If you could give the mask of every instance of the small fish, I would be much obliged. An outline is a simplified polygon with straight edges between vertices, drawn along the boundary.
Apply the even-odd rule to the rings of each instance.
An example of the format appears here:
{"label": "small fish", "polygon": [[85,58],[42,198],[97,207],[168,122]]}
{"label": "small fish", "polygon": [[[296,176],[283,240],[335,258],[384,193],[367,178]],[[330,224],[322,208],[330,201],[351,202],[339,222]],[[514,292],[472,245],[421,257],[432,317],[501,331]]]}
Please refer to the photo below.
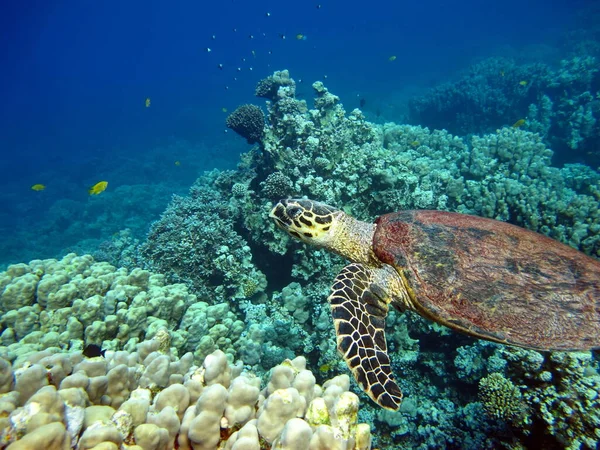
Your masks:
{"label": "small fish", "polygon": [[319,371],[323,373],[330,371],[333,367],[333,364],[325,363],[327,364],[324,364],[319,367]]}
{"label": "small fish", "polygon": [[254,39],[254,36],[250,34],[249,37],[249,39]]}
{"label": "small fish", "polygon": [[100,357],[104,357],[105,355],[105,350],[104,350],[99,346],[95,344],[88,344],[84,349],[82,353],[85,357],[89,358]]}
{"label": "small fish", "polygon": [[522,126],[526,123],[526,120],[524,119],[520,119],[512,125],[512,128],[518,128]]}
{"label": "small fish", "polygon": [[271,15],[271,13],[270,12],[266,12],[265,16],[268,17],[272,16]]}
{"label": "small fish", "polygon": [[212,37],[212,40],[216,40],[216,35],[212,35],[211,39]]}
{"label": "small fish", "polygon": [[237,28],[233,28],[232,30],[233,32],[237,32]]}
{"label": "small fish", "polygon": [[525,86],[529,83],[525,80],[523,80],[518,83],[520,84],[518,85]]}
{"label": "small fish", "polygon": [[285,34],[281,34],[280,32],[279,37],[284,40],[286,39],[286,38]]}
{"label": "small fish", "polygon": [[239,72],[242,70],[241,67],[238,67],[237,70]]}
{"label": "small fish", "polygon": [[316,9],[321,9],[322,5],[321,4],[317,4],[316,7]]}
{"label": "small fish", "polygon": [[221,109],[223,113],[226,113],[228,111],[227,108],[224,107]]}
{"label": "small fish", "polygon": [[210,53],[212,51],[211,48],[207,47],[206,50],[206,52]]}
{"label": "small fish", "polygon": [[296,35],[296,39],[299,40],[307,40],[307,36],[303,34],[300,33]]}
{"label": "small fish", "polygon": [[420,142],[416,140],[410,143],[411,147],[415,148],[419,146],[420,144]]}
{"label": "small fish", "polygon": [[254,58],[256,58],[256,54],[255,50],[252,50],[251,53]]}
{"label": "small fish", "polygon": [[43,184],[35,184],[31,186],[31,189],[35,191],[42,191],[46,189],[46,186]]}
{"label": "small fish", "polygon": [[148,108],[151,106],[151,100],[148,96],[145,100],[145,107]]}
{"label": "small fish", "polygon": [[366,100],[363,98],[361,98],[359,102],[359,106],[360,108],[364,108],[365,104],[366,104]]}
{"label": "small fish", "polygon": [[395,61],[397,58],[397,56],[393,55],[389,57],[388,60],[391,61]]}
{"label": "small fish", "polygon": [[221,70],[223,70],[223,64],[218,64],[217,67]]}
{"label": "small fish", "polygon": [[108,184],[109,183],[105,181],[101,181],[93,185],[90,189],[89,187],[88,193],[91,195],[97,195],[103,192],[107,188]]}
{"label": "small fish", "polygon": [[500,74],[503,78],[505,75],[505,74],[504,70],[502,70],[501,69]]}
{"label": "small fish", "polygon": [[178,160],[174,162],[175,166],[180,166],[181,164],[182,163]]}

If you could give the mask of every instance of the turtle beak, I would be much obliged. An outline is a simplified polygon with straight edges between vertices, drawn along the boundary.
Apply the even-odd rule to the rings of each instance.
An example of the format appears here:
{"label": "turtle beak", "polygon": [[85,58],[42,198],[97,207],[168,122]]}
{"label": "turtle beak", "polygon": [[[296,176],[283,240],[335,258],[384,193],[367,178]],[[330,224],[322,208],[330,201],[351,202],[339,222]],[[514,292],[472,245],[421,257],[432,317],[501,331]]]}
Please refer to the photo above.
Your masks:
{"label": "turtle beak", "polygon": [[269,217],[273,219],[278,227],[282,229],[287,231],[292,222],[286,211],[288,202],[287,199],[283,199],[278,202],[270,212]]}

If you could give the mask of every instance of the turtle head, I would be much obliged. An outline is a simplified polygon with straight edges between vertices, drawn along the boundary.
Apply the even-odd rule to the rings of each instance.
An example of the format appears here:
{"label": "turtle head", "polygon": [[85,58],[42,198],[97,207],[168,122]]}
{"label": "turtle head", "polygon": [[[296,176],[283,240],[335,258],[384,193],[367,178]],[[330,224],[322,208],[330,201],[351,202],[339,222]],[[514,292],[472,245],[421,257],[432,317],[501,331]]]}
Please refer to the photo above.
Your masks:
{"label": "turtle head", "polygon": [[354,262],[376,265],[380,264],[372,249],[373,236],[375,229],[375,224],[360,221],[353,218],[341,210],[322,203],[306,199],[283,199],[276,204],[269,215],[275,222],[277,226],[295,238],[305,243],[330,250]]}
{"label": "turtle head", "polygon": [[269,215],[275,222],[277,226],[285,231],[290,235],[308,244],[315,245],[321,247],[328,247],[333,240],[336,226],[339,217],[345,213],[338,209],[319,202],[305,199],[283,199],[276,204]]}

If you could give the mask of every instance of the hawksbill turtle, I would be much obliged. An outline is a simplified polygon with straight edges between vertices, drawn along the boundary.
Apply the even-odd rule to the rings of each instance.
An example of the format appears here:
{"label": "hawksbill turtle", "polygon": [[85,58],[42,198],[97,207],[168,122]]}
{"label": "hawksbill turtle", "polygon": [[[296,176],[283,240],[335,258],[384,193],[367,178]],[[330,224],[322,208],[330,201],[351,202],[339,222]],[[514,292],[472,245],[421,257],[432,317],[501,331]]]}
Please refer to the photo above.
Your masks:
{"label": "hawksbill turtle", "polygon": [[393,376],[388,355],[384,326],[389,304],[401,311],[412,310],[424,317],[469,335],[495,342],[544,351],[589,350],[600,346],[600,262],[572,248],[545,236],[505,222],[458,213],[430,210],[409,210],[379,216],[374,223],[360,221],[338,209],[319,202],[303,199],[286,199],[277,203],[269,214],[278,226],[300,241],[335,252],[351,261],[336,277],[328,297],[337,337],[337,347],[361,387],[374,402],[387,409],[398,410],[402,399],[402,393]]}

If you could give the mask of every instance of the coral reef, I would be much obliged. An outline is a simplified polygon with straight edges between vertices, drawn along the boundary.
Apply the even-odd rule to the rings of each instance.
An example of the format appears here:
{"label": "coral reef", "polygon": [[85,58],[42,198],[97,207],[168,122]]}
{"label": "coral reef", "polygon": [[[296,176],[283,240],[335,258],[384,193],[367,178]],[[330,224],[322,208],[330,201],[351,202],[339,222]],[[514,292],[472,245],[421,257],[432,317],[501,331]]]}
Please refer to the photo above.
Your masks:
{"label": "coral reef", "polygon": [[46,348],[81,349],[90,344],[96,344],[105,349],[117,350],[123,348],[132,349],[141,341],[167,331],[172,346],[180,353],[191,352],[198,358],[203,358],[218,348],[227,353],[232,361],[245,341],[241,337],[246,325],[232,313],[227,303],[207,304],[191,294],[185,284],[166,284],[164,276],[137,268],[130,271],[124,268],[117,269],[106,262],[95,262],[91,255],[77,256],[70,253],[61,260],[35,260],[27,264],[10,265],[6,272],[0,273],[0,323],[1,329],[0,344],[17,355]]}
{"label": "coral reef", "polygon": [[598,150],[600,131],[600,102],[598,98],[600,90],[600,74],[596,57],[589,54],[580,54],[561,60],[558,69],[542,63],[520,65],[508,58],[489,58],[473,66],[456,82],[441,84],[422,96],[411,99],[409,106],[411,122],[445,130],[462,135],[489,133],[500,127],[515,124],[523,118],[522,128],[540,134],[544,141],[562,156],[560,162],[573,162],[579,159],[600,166],[600,154]]}
{"label": "coral reef", "polygon": [[247,104],[240,106],[227,117],[226,122],[227,127],[230,128],[238,134],[246,139],[249,144],[253,144],[261,141],[263,137],[264,132],[263,130],[265,121],[264,114],[259,106]]}
{"label": "coral reef", "polygon": [[507,347],[501,347],[496,353],[507,361],[507,373],[515,383],[522,386],[522,397],[531,413],[526,425],[517,426],[525,436],[532,440],[539,439],[539,436],[532,436],[532,430],[542,429],[568,449],[595,448],[600,444],[600,375],[598,375],[598,363],[589,352],[557,352],[546,355],[533,351]]}
{"label": "coral reef", "polygon": [[523,404],[521,393],[517,387],[509,380],[499,373],[493,373],[481,379],[479,383],[479,397],[487,414],[494,418],[501,419],[505,421],[514,420],[522,414]]}
{"label": "coral reef", "polygon": [[65,353],[56,348],[17,355],[0,346],[0,411],[0,447],[12,450],[45,448],[53,450],[119,449],[143,450],[194,449],[259,449],[268,446],[284,449],[371,449],[370,425],[358,422],[359,403],[357,396],[349,391],[349,378],[343,374],[319,385],[301,357],[285,361],[273,368],[265,386],[261,391],[261,380],[251,373],[242,371],[241,366],[230,364],[222,351],[216,351],[206,356],[201,365],[194,365],[192,354],[187,352],[180,359],[159,338],[139,343],[130,351],[108,351],[104,357],[85,358],[81,352]]}
{"label": "coral reef", "polygon": [[[171,275],[172,280],[185,281],[204,299],[212,292],[216,301],[233,301],[232,311],[247,324],[238,356],[255,370],[262,371],[281,360],[301,353],[318,369],[317,377],[345,370],[336,353],[330,318],[324,303],[329,284],[344,262],[335,256],[294,243],[275,230],[266,216],[276,198],[302,194],[337,206],[366,221],[391,210],[418,208],[446,209],[506,220],[551,236],[598,257],[600,249],[599,174],[581,165],[568,165],[561,169],[550,166],[552,153],[537,134],[515,127],[506,127],[486,135],[460,138],[447,132],[417,126],[389,124],[378,126],[368,122],[358,109],[347,114],[338,98],[320,82],[313,83],[315,99],[313,108],[295,97],[295,85],[291,79],[267,100],[268,122],[262,142],[243,156],[236,171],[208,173],[193,186],[188,197],[174,199],[161,220],[153,226],[143,251],[154,270]],[[532,418],[504,421],[488,416],[476,393],[480,378],[499,371],[520,390],[526,404],[525,383],[514,379],[504,372],[510,363],[490,343],[477,343],[409,314],[399,315],[391,311],[386,327],[392,363],[408,400],[401,413],[377,412],[369,406],[363,408],[363,420],[377,424],[376,445],[418,448],[438,448],[448,442],[462,443],[464,448],[492,447],[512,441],[510,428],[515,423],[537,423],[538,412],[526,406]],[[235,265],[214,270],[221,246],[227,246]],[[262,281],[258,289],[245,292],[239,282],[256,273]],[[544,427],[542,438],[554,443],[563,437]],[[189,240],[207,240],[207,245],[189,244]],[[238,250],[246,247],[252,250],[246,254]],[[228,279],[226,270],[237,275]],[[244,260],[252,264],[242,270]]]}
{"label": "coral reef", "polygon": [[[175,197],[159,221],[154,223],[141,251],[153,270],[170,275],[172,279],[178,282],[184,282],[193,287],[197,295],[214,303],[231,299],[235,300],[247,298],[262,290],[266,285],[265,277],[253,262],[251,250],[247,243],[237,230],[236,222],[244,211],[238,204],[245,205],[247,192],[240,176],[234,184],[235,173],[213,171],[200,178],[191,189],[189,197]],[[226,185],[227,197],[220,192],[205,188],[212,183],[219,186]],[[233,195],[231,203],[225,204],[222,200]]]}
{"label": "coral reef", "polygon": [[264,79],[260,80],[256,87],[255,92],[256,96],[268,99],[273,101],[277,100],[279,88],[284,87],[290,87],[295,90],[295,82],[291,79],[287,70],[273,72],[275,73],[269,76]]}
{"label": "coral reef", "polygon": [[[106,349],[107,368],[90,373],[68,372],[73,388],[82,387],[90,401],[99,391],[101,400],[87,414],[105,417],[98,429],[113,440],[150,448],[150,441],[170,446],[176,433],[179,446],[213,447],[227,438],[226,448],[261,445],[292,449],[296,440],[319,441],[322,449],[349,444],[368,449],[369,433],[356,420],[374,425],[373,445],[382,448],[481,448],[553,446],[596,446],[599,423],[597,360],[589,354],[540,354],[473,340],[410,313],[389,312],[385,327],[392,365],[406,396],[400,412],[382,411],[367,403],[356,412],[356,384],[343,375],[347,370],[337,354],[331,318],[325,300],[331,281],[344,263],[338,257],[292,242],[268,220],[269,209],[279,197],[304,195],[335,205],[363,220],[372,220],[379,214],[398,209],[431,208],[464,212],[504,220],[547,234],[596,257],[600,256],[600,175],[588,167],[574,164],[561,168],[551,167],[552,152],[538,133],[549,129],[548,115],[555,98],[537,104],[538,129],[510,126],[466,138],[418,126],[369,123],[358,109],[346,113],[339,99],[321,82],[314,83],[314,105],[295,98],[295,82],[283,70],[258,85],[257,93],[265,98],[269,114],[260,139],[241,159],[236,170],[207,172],[198,179],[185,197],[176,195],[139,248],[128,234],[117,235],[115,244],[103,246],[98,255],[129,269],[70,255],[64,261],[39,261],[11,266],[0,276],[1,314],[0,355],[15,374],[36,350],[63,362],[62,349],[70,348],[73,367],[88,362],[76,351],[93,342]],[[70,423],[47,419],[61,413],[44,409],[43,432],[64,447]],[[163,399],[155,408],[155,390],[183,385],[190,395],[188,420],[182,404]],[[129,401],[163,417],[150,420],[133,417],[134,428],[121,426],[130,422],[126,414],[97,407],[120,408]],[[190,389],[193,363],[219,367],[210,371],[220,382]],[[236,359],[260,378],[272,369],[268,386],[261,391],[253,377],[240,374]],[[109,391],[102,391],[102,380],[117,366],[110,380],[141,376]],[[48,378],[37,365],[43,357],[31,360],[30,379]],[[8,411],[17,420],[29,411],[25,400]],[[160,344],[147,355],[143,341],[152,338]],[[148,395],[136,389],[146,389],[160,373],[162,380]],[[259,390],[257,409],[246,403]],[[524,414],[508,414],[520,402]],[[21,439],[37,439],[34,427]],[[526,95],[519,100],[526,108],[533,103]],[[62,372],[52,365],[53,377],[60,378]],[[80,443],[88,429],[76,433]],[[12,386],[8,375],[0,383]],[[531,75],[526,89],[534,89]],[[172,393],[185,396],[179,386]],[[133,416],[138,407],[124,410]]]}

